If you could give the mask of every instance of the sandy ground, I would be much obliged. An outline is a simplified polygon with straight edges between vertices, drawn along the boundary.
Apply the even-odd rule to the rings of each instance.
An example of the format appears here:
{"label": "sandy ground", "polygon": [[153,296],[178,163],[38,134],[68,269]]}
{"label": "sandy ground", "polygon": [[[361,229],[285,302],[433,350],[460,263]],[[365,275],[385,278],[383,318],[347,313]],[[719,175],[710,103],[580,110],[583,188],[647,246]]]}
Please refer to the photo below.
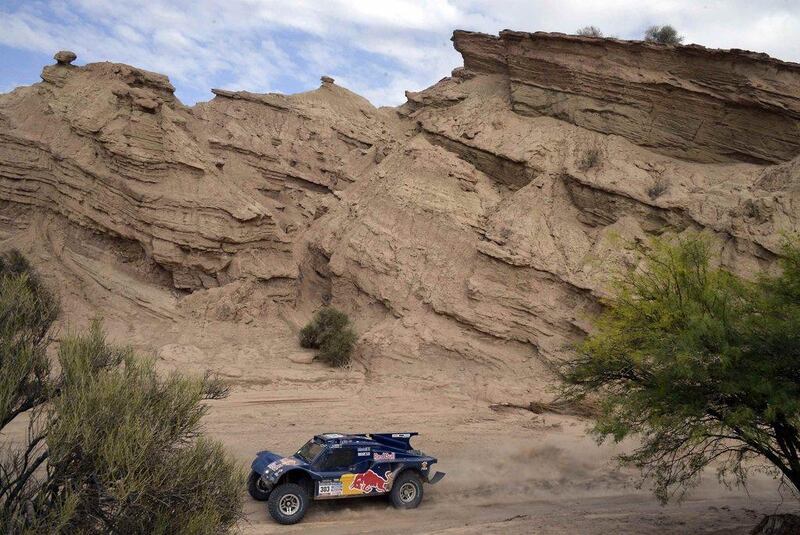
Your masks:
{"label": "sandy ground", "polygon": [[[153,347],[163,371],[178,369],[191,374],[209,368],[228,378],[233,388],[229,398],[210,402],[203,428],[213,437],[221,440],[247,471],[255,453],[263,448],[289,455],[314,434],[326,432],[420,432],[412,444],[440,460],[436,468],[448,474],[439,484],[425,486],[425,497],[419,509],[404,512],[393,509],[385,497],[315,502],[303,522],[295,526],[281,526],[271,520],[264,503],[253,501],[245,492],[245,518],[239,529],[245,535],[276,533],[340,534],[381,534],[639,534],[662,533],[748,534],[762,514],[797,511],[796,501],[770,477],[754,475],[747,490],[723,488],[711,471],[683,503],[661,506],[647,489],[637,489],[638,473],[630,469],[618,469],[613,456],[628,445],[598,445],[587,433],[589,422],[573,417],[534,413],[516,409],[494,410],[471,381],[446,383],[444,378],[421,383],[394,376],[374,376],[357,369],[336,371],[318,362],[294,362],[303,356],[290,325],[282,323],[263,332],[263,345],[253,345],[255,327],[214,323],[163,329],[138,323],[137,329],[123,332],[124,322],[109,316],[105,323],[112,339],[131,339],[142,353]],[[24,424],[21,418],[10,430],[21,438]]]}
{"label": "sandy ground", "polygon": [[297,526],[281,526],[270,520],[264,504],[246,497],[244,533],[309,533],[314,534],[355,533],[545,533],[549,534],[664,533],[748,533],[761,514],[791,510],[794,501],[787,495],[783,506],[776,482],[765,478],[752,479],[747,493],[742,489],[729,491],[718,485],[712,473],[682,504],[663,507],[644,489],[636,489],[636,472],[617,469],[613,459],[616,447],[598,446],[585,434],[587,423],[574,418],[558,416],[539,416],[516,410],[497,412],[469,397],[377,382],[349,381],[299,382],[278,379],[270,385],[238,387],[228,399],[213,403],[205,425],[210,434],[222,440],[246,467],[255,452],[263,448],[289,454],[312,435],[320,432],[419,431],[414,445],[441,459],[437,468],[448,473],[444,480],[435,486],[426,486],[423,504],[414,511],[395,511],[385,498],[315,502],[305,520]]}
{"label": "sandy ground", "polygon": [[[337,371],[317,362],[304,363],[291,325],[279,321],[271,328],[215,323],[172,325],[160,329],[155,323],[136,322],[136,329],[118,317],[108,316],[105,325],[112,339],[131,341],[141,353],[157,353],[162,369],[196,373],[210,368],[231,381],[231,396],[211,403],[203,424],[209,435],[222,441],[247,471],[256,451],[267,449],[289,455],[310,437],[323,432],[420,432],[412,444],[439,459],[438,469],[448,474],[439,484],[425,487],[425,497],[418,510],[395,511],[385,497],[314,503],[302,524],[282,527],[270,519],[264,503],[252,501],[243,489],[246,516],[240,527],[243,534],[294,533],[323,534],[397,533],[474,534],[634,534],[667,533],[747,534],[762,514],[796,511],[796,501],[770,477],[754,475],[747,489],[726,490],[710,472],[684,503],[662,507],[647,489],[637,489],[638,474],[630,469],[618,469],[613,456],[628,445],[598,445],[587,433],[589,422],[577,418],[511,409],[495,410],[471,381],[438,377],[426,382],[411,381],[400,376],[375,376],[357,368]],[[21,437],[25,427],[22,418],[9,431]]]}
{"label": "sandy ground", "polygon": [[637,488],[638,471],[618,468],[613,456],[632,444],[598,444],[587,433],[590,422],[578,418],[512,409],[494,410],[472,377],[433,375],[426,381],[411,380],[399,374],[367,373],[357,365],[349,370],[334,370],[319,362],[301,363],[303,355],[290,322],[274,321],[269,325],[235,325],[207,322],[193,329],[186,325],[149,342],[168,343],[159,362],[166,368],[216,370],[232,382],[232,394],[225,400],[211,402],[205,430],[225,444],[247,470],[256,451],[267,449],[289,455],[314,434],[329,432],[420,432],[412,444],[440,460],[436,468],[448,474],[438,485],[426,486],[422,505],[414,511],[395,511],[385,498],[315,502],[303,522],[295,526],[280,526],[271,520],[264,504],[245,497],[246,522],[241,526],[245,534],[278,533],[345,534],[373,533],[550,534],[749,533],[762,514],[796,511],[796,501],[769,476],[753,474],[747,489],[725,489],[711,470],[683,503],[661,506],[647,488]]}

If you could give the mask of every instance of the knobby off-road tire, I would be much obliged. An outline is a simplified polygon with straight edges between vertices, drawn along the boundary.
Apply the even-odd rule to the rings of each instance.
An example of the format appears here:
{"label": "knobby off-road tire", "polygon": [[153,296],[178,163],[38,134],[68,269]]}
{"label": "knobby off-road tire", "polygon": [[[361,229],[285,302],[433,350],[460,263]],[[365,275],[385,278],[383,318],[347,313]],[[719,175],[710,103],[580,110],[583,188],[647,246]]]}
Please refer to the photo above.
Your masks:
{"label": "knobby off-road tire", "polygon": [[278,523],[287,525],[297,523],[304,517],[308,507],[310,498],[305,488],[299,485],[292,483],[284,483],[275,488],[269,495],[268,504],[268,509],[271,516]]}
{"label": "knobby off-road tire", "polygon": [[248,489],[249,493],[254,500],[260,501],[264,501],[268,500],[270,492],[265,489],[263,484],[261,481],[261,475],[254,471],[252,471],[248,480]]}
{"label": "knobby off-road tire", "polygon": [[394,482],[390,494],[390,498],[394,507],[400,509],[412,509],[417,507],[423,499],[423,487],[421,478],[416,472],[410,471],[404,471]]}

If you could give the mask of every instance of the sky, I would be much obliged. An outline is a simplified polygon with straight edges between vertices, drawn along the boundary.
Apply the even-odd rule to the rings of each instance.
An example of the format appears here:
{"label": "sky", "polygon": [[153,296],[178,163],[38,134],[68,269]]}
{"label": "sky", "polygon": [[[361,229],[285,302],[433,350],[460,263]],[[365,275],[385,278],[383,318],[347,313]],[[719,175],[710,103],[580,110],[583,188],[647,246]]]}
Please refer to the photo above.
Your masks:
{"label": "sky", "polygon": [[63,48],[78,53],[77,65],[98,61],[121,62],[168,75],[180,100],[187,104],[211,99],[210,88],[289,93],[316,89],[321,75],[334,76],[336,83],[363,95],[376,105],[397,105],[405,101],[404,91],[427,88],[463,62],[450,41],[454,28],[495,33],[503,29],[573,33],[582,26],[595,25],[607,35],[638,40],[649,25],[673,24],[685,38],[685,43],[696,43],[715,48],[738,48],[763,52],[783,60],[800,62],[800,0],[603,0],[403,0],[389,1],[361,0],[0,0],[0,93],[37,82],[43,65],[53,63],[52,55]]}

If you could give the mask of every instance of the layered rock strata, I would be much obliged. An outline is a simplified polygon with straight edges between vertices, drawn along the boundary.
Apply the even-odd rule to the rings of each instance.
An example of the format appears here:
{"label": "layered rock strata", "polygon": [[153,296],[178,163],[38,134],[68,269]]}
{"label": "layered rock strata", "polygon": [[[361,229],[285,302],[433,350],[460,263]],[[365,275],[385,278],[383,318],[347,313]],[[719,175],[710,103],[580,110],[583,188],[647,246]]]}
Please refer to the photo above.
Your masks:
{"label": "layered rock strata", "polygon": [[550,379],[549,367],[586,333],[615,275],[636,264],[635,248],[655,236],[704,231],[718,243],[725,266],[744,277],[773,266],[785,234],[800,231],[799,67],[756,54],[544,34],[503,33],[498,37],[456,31],[453,41],[464,57],[464,67],[396,108],[378,108],[324,76],[320,89],[291,96],[214,89],[214,99],[189,108],[178,101],[167,77],[124,65],[103,62],[76,67],[65,60],[44,69],[41,83],[0,96],[0,223],[3,242],[59,258],[85,296],[97,284],[103,307],[120,299],[178,324],[191,319],[266,325],[278,315],[304,321],[314,309],[329,302],[349,312],[360,335],[356,359],[371,372],[471,382],[482,393],[488,383],[536,390]]}

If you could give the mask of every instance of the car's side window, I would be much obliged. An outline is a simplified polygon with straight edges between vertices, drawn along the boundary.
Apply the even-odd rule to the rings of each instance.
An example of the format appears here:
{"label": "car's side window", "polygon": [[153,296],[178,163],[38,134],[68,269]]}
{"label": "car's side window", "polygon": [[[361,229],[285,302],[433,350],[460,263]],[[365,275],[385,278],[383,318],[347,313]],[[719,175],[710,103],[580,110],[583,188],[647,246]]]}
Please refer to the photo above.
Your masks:
{"label": "car's side window", "polygon": [[356,453],[353,448],[343,447],[330,450],[326,458],[322,462],[319,470],[328,471],[343,471],[347,470],[356,463]]}

